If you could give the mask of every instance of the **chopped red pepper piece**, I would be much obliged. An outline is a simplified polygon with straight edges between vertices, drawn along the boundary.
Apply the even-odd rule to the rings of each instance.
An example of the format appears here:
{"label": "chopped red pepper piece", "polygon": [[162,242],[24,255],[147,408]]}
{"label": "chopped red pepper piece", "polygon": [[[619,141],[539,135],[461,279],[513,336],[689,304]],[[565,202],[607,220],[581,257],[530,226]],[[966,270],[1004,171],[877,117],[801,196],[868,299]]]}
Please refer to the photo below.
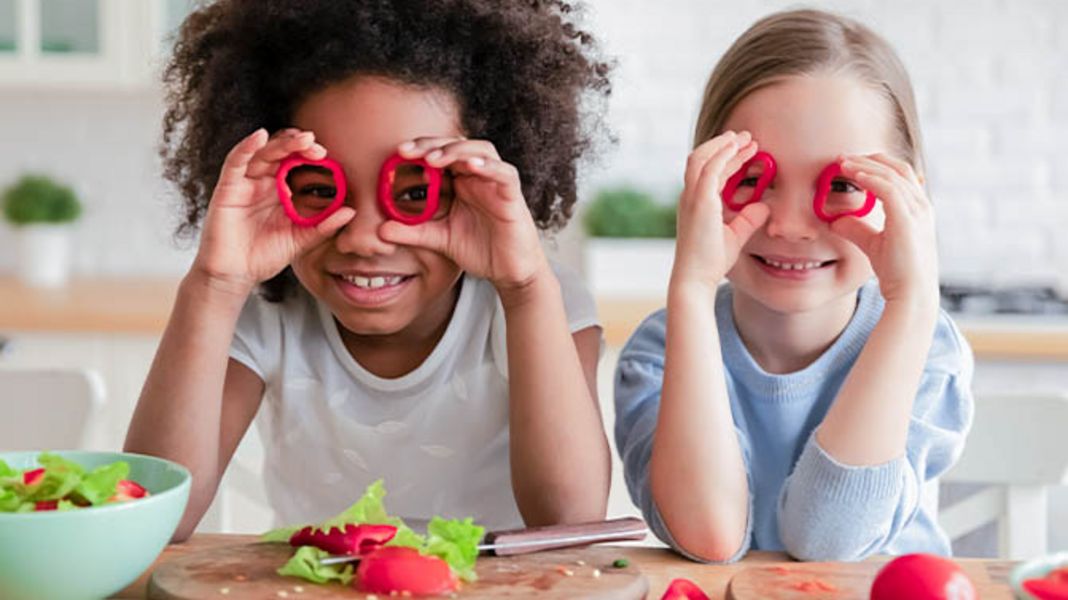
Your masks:
{"label": "chopped red pepper piece", "polygon": [[58,506],[58,500],[49,500],[45,501],[37,501],[35,504],[35,511],[44,511],[57,510]]}
{"label": "chopped red pepper piece", "polygon": [[396,535],[397,527],[390,525],[376,525],[366,524],[356,525],[351,523],[345,525],[344,529],[333,527],[326,531],[315,526],[305,527],[292,535],[289,542],[293,546],[313,546],[333,554],[348,555],[364,555],[376,549],[392,539]]}
{"label": "chopped red pepper piece", "polygon": [[143,498],[149,495],[146,489],[133,481],[127,480],[121,480],[117,482],[116,490],[116,494],[109,498],[108,502],[119,502]]}
{"label": "chopped red pepper piece", "polygon": [[693,582],[684,578],[677,578],[672,580],[660,600],[710,600],[708,596]]}
{"label": "chopped red pepper piece", "polygon": [[26,486],[32,486],[41,482],[45,475],[45,468],[37,468],[39,469],[28,470],[23,473],[23,484]]}
{"label": "chopped red pepper piece", "polygon": [[377,594],[406,593],[413,595],[434,595],[457,591],[459,584],[458,580],[444,560],[435,556],[424,556],[413,548],[396,546],[388,547],[384,546],[363,557],[357,570],[356,585],[361,592]]}

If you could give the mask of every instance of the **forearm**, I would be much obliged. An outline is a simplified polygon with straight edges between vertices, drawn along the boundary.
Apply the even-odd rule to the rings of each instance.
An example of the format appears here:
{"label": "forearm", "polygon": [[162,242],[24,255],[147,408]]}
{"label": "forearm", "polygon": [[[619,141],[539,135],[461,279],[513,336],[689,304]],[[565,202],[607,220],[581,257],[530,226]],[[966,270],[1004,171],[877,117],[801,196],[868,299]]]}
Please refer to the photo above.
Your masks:
{"label": "forearm", "polygon": [[715,289],[703,284],[689,285],[672,283],[668,298],[664,378],[657,425],[650,464],[651,489],[659,511],[677,543],[689,552],[707,560],[723,561],[732,557],[744,542],[749,501],[748,479],[729,404],[714,311]]}
{"label": "forearm", "polygon": [[610,481],[610,453],[598,406],[594,399],[595,382],[587,381],[575,344],[569,329],[558,282],[546,263],[542,273],[520,294],[502,294],[507,329],[510,411],[510,454],[513,490],[520,511],[528,525],[597,520],[604,518]]}
{"label": "forearm", "polygon": [[222,399],[229,349],[237,318],[244,301],[239,292],[215,286],[206,278],[192,270],[181,282],[175,304],[130,424],[124,446],[126,450],[165,457],[185,465],[194,475],[190,509],[209,501],[217,484],[219,469],[218,461]]}
{"label": "forearm", "polygon": [[888,302],[880,319],[850,372],[816,434],[820,446],[837,461],[847,465],[879,465],[904,455],[912,407],[930,348],[938,313],[937,302],[898,303]]}

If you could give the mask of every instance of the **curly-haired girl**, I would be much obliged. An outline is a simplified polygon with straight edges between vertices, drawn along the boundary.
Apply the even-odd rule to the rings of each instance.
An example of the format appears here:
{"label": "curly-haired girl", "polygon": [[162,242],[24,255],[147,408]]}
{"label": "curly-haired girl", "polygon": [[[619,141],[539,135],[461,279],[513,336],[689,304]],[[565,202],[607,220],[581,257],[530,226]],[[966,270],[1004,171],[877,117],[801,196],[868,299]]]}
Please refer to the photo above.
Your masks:
{"label": "curly-haired girl", "polygon": [[[313,522],[340,511],[373,480],[386,478],[392,512],[414,518],[471,516],[489,528],[603,518],[609,482],[609,454],[596,399],[595,375],[601,337],[592,299],[574,275],[550,263],[540,248],[538,230],[563,227],[576,200],[575,163],[592,144],[580,105],[608,94],[607,66],[595,58],[594,40],[571,20],[572,4],[564,0],[330,1],[221,0],[198,9],[184,22],[164,78],[168,92],[162,146],[166,177],[180,186],[185,202],[184,232],[200,230],[199,250],[185,278],[127,435],[126,449],[166,457],[186,465],[195,475],[191,498],[175,538],[188,537],[208,507],[232,454],[255,416],[265,444],[265,487],[279,522]],[[393,156],[441,172],[440,207],[428,221],[414,225],[391,217],[377,198],[383,162]],[[283,180],[294,197],[335,199],[342,205],[316,223],[298,223],[275,178],[285,160],[294,156],[305,162],[335,160],[348,190],[308,165]],[[426,186],[404,194],[405,202],[426,198]]]}

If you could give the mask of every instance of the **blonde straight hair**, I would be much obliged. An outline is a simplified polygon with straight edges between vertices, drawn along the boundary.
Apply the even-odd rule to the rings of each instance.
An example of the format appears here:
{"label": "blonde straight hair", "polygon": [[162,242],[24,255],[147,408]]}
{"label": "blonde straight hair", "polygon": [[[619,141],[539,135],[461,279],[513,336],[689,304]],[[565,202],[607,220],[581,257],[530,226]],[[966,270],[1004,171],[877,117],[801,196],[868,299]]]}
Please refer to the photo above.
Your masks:
{"label": "blonde straight hair", "polygon": [[731,111],[748,94],[788,77],[827,73],[852,75],[882,95],[892,111],[898,135],[894,150],[898,157],[909,162],[917,172],[923,172],[923,153],[913,89],[903,64],[887,42],[867,27],[851,19],[822,11],[805,9],[780,12],[765,17],[755,23],[735,41],[715,67],[706,86],[694,136],[694,147],[719,134]]}

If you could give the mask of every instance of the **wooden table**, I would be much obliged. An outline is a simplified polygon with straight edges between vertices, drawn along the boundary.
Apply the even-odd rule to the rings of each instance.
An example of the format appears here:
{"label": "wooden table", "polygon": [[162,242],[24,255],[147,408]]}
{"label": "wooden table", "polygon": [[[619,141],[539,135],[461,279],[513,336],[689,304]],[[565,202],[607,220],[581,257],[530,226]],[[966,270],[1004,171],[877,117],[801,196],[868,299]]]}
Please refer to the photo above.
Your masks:
{"label": "wooden table", "polygon": [[[670,581],[675,578],[682,577],[690,579],[699,585],[715,600],[723,598],[730,578],[741,570],[754,565],[789,561],[785,554],[770,552],[752,552],[742,561],[729,565],[702,565],[684,559],[666,549],[635,546],[616,546],[620,554],[638,566],[648,579],[650,584],[649,599],[658,600]],[[1012,599],[1007,582],[1013,563],[1008,561],[994,561],[974,559],[957,559],[975,582],[982,599]],[[195,552],[232,544],[242,544],[256,541],[256,536],[223,534],[196,534],[185,543],[168,545],[155,564]],[[112,598],[117,599],[144,599],[148,577],[151,572],[151,567],[139,580]],[[353,599],[362,599],[363,595],[355,593]]]}

